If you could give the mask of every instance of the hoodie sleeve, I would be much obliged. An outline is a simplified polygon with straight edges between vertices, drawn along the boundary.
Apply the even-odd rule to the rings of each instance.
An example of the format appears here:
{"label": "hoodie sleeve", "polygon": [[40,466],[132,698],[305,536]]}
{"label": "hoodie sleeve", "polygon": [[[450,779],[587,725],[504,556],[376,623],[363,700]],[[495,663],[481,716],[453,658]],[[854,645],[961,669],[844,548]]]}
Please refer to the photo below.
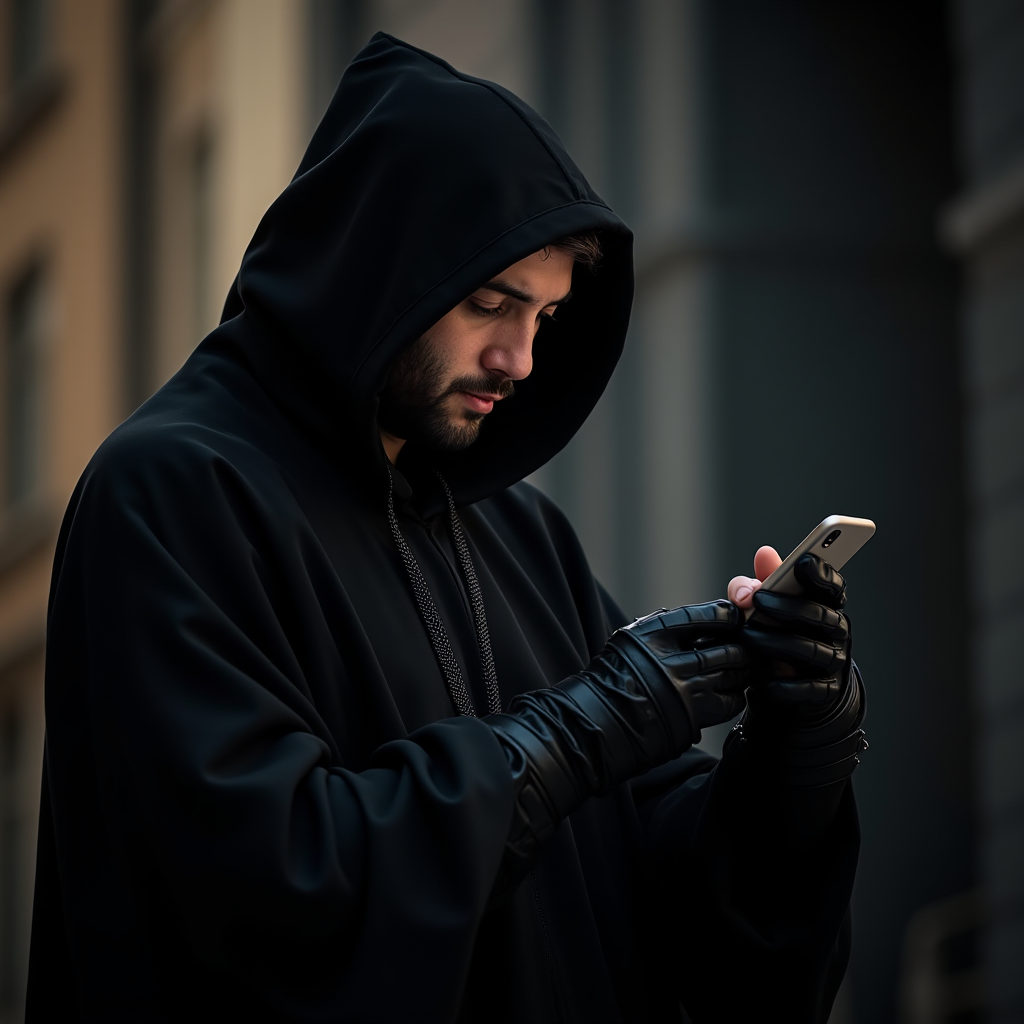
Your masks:
{"label": "hoodie sleeve", "polygon": [[827,787],[796,789],[772,779],[729,743],[720,762],[687,779],[648,810],[648,827],[659,894],[667,899],[654,916],[661,968],[674,985],[694,1023],[748,1021],[770,1016],[799,1024],[826,1021],[849,959],[850,946],[849,904],[859,849],[859,823],[850,780]]}
{"label": "hoodie sleeve", "polygon": [[[630,783],[634,805],[649,839],[658,904],[646,908],[660,975],[670,981],[694,1023],[753,1021],[770,1016],[799,1024],[826,1021],[850,956],[849,906],[859,850],[859,822],[850,779],[829,787],[796,790],[766,776],[762,768],[729,743],[721,762],[697,748]],[[599,584],[603,607],[612,629],[622,625],[628,618]]]}
{"label": "hoodie sleeve", "polygon": [[[275,534],[275,516],[224,459],[193,449],[154,466],[137,461],[125,471],[102,466],[88,470],[71,505],[58,553],[50,611],[47,691],[48,767],[62,888],[72,950],[103,940],[103,930],[130,927],[133,906],[146,907],[165,922],[170,974],[179,944],[215,974],[232,978],[262,1012],[288,1020],[454,1018],[478,927],[504,850],[513,797],[506,758],[488,727],[472,719],[443,720],[380,746],[358,772],[345,767],[314,706],[288,634],[302,629],[303,606],[290,591],[285,559],[267,557],[298,542]],[[79,969],[80,1002],[88,1013],[91,981]],[[184,991],[199,981],[181,978]]]}

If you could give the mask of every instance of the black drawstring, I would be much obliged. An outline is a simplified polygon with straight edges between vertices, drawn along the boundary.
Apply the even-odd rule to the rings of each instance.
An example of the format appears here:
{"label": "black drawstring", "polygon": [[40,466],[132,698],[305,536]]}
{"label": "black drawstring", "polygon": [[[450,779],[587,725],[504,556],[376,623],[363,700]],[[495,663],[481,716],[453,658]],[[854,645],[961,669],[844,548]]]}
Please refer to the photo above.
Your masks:
{"label": "black drawstring", "polygon": [[[389,468],[388,519],[392,534],[406,569],[415,599],[439,664],[445,677],[447,689],[459,715],[476,717],[476,711],[440,615],[437,610],[422,572],[400,529],[393,503],[393,481]],[[442,477],[437,475],[446,495],[449,511],[449,526],[470,601],[484,675],[489,713],[496,714],[501,712],[500,698],[484,605],[476,574],[450,489]]]}
{"label": "black drawstring", "polygon": [[489,714],[501,714],[500,696],[485,610],[479,583],[456,509],[453,496],[445,480],[438,472],[437,477],[445,491],[449,510],[449,524],[453,540],[460,562],[473,614],[485,683]]}

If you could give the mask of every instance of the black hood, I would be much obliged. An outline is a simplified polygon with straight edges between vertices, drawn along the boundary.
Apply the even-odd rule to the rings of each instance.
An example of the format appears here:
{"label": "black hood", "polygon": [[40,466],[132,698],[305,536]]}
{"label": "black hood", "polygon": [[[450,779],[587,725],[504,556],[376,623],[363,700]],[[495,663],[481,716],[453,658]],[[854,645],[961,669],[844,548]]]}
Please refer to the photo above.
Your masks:
{"label": "black hood", "polygon": [[460,505],[479,500],[525,477],[563,448],[583,423],[604,390],[622,350],[633,294],[631,233],[586,182],[545,120],[499,85],[462,74],[438,58],[379,32],[348,67],[292,181],[265,214],[244,256],[217,335],[236,346],[265,389],[308,431],[334,447],[351,468],[383,474],[385,461],[376,425],[378,397],[395,356],[474,290],[513,263],[562,236],[597,229],[605,252],[597,273],[575,268],[572,301],[560,310],[557,325],[544,325],[535,344],[533,373],[488,416],[478,441],[466,450],[436,458]]}

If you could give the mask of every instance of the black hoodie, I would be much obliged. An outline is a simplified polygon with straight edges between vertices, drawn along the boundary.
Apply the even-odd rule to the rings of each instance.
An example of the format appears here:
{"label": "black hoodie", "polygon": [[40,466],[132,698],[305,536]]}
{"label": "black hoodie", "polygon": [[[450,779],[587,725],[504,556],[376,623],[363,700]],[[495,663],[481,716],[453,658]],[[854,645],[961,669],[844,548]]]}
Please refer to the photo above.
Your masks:
{"label": "black hoodie", "polygon": [[[521,480],[566,445],[598,400],[621,353],[632,297],[631,234],[588,185],[548,126],[514,96],[388,36],[378,34],[349,67],[294,179],[268,211],[248,248],[221,323],[166,386],[105,441],[76,487],[59,538],[50,603],[46,690],[47,742],[27,1020],[535,1021],[680,1020],[680,998],[696,1020],[747,1019],[752,1007],[775,1006],[789,1021],[825,1019],[846,960],[846,910],[856,857],[856,814],[845,782],[836,812],[799,847],[817,866],[791,872],[786,830],[779,840],[777,795],[758,790],[738,757],[721,765],[696,752],[581,809],[555,833],[533,874],[500,901],[490,899],[511,821],[512,789],[506,756],[484,721],[456,716],[385,516],[389,473],[375,422],[379,394],[394,356],[482,283],[546,243],[580,230],[599,230],[605,255],[596,274],[574,273],[574,297],[536,339],[533,373],[488,416],[478,443],[436,461],[453,491],[486,606],[503,707],[517,693],[550,685],[585,666],[624,616],[595,581],[569,524],[547,498]],[[409,443],[395,472],[398,520],[428,583],[478,707],[484,700],[474,626],[432,466]]]}

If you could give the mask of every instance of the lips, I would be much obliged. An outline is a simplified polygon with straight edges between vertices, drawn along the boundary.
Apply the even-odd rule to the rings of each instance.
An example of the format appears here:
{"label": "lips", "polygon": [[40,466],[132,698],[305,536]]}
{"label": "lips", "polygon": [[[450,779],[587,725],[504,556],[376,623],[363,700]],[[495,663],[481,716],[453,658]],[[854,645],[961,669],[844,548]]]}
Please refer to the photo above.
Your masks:
{"label": "lips", "polygon": [[464,391],[460,393],[471,409],[475,412],[482,414],[488,414],[492,409],[495,401],[499,401],[503,397],[499,395],[483,394],[478,394]]}

